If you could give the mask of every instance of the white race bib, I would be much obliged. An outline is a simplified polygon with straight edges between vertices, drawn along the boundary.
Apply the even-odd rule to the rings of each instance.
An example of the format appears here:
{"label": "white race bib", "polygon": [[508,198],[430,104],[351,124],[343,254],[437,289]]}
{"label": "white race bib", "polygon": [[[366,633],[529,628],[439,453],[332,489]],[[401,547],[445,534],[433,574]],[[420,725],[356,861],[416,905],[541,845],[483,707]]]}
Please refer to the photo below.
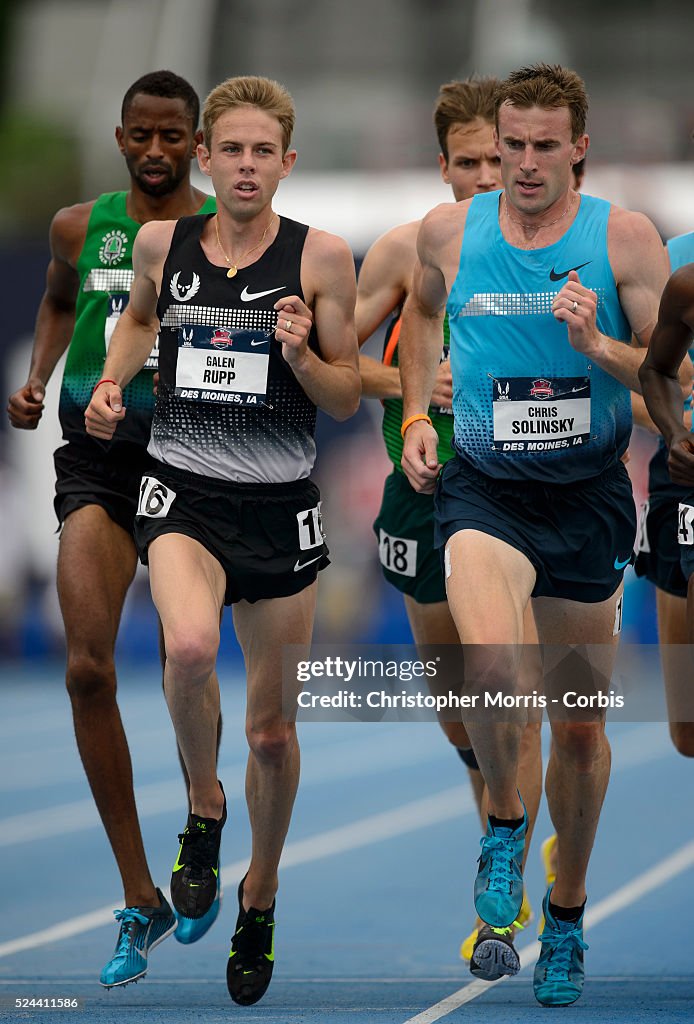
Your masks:
{"label": "white race bib", "polygon": [[680,502],[678,510],[678,541],[681,546],[690,546],[694,544],[694,507]]}
{"label": "white race bib", "polygon": [[175,396],[189,400],[228,404],[262,405],[266,397],[270,346],[275,335],[258,329],[237,330],[185,324],[180,327],[175,386]]}
{"label": "white race bib", "polygon": [[645,501],[641,506],[639,515],[637,535],[635,544],[635,548],[636,553],[649,553],[651,552],[647,528],[647,522],[650,505],[649,501]]}
{"label": "white race bib", "polygon": [[494,450],[506,452],[538,452],[569,448],[589,442],[591,409],[590,396],[590,381],[588,377],[574,378],[515,378],[492,378],[493,396],[493,410]]}
{"label": "white race bib", "polygon": [[323,529],[321,507],[321,501],[317,506],[301,512],[297,514],[297,523],[299,538],[299,545],[301,550],[307,550],[322,545],[325,539],[325,535]]}
{"label": "white race bib", "polygon": [[140,487],[138,507],[136,515],[152,518],[165,518],[168,514],[172,504],[176,497],[176,492],[168,488],[154,477],[150,476],[143,476]]}
{"label": "white race bib", "polygon": [[417,552],[418,541],[391,536],[380,528],[379,533],[379,559],[382,565],[389,571],[413,578],[416,576]]}

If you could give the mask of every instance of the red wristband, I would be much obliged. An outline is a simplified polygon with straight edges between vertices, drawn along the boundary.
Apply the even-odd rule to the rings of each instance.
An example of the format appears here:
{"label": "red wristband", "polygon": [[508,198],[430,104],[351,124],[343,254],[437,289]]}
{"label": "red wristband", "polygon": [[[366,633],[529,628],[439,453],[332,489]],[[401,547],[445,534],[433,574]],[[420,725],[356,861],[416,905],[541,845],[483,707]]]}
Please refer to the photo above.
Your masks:
{"label": "red wristband", "polygon": [[92,391],[92,396],[100,385],[104,383],[111,383],[115,385],[115,386],[119,386],[115,380],[106,378],[103,378],[97,382]]}

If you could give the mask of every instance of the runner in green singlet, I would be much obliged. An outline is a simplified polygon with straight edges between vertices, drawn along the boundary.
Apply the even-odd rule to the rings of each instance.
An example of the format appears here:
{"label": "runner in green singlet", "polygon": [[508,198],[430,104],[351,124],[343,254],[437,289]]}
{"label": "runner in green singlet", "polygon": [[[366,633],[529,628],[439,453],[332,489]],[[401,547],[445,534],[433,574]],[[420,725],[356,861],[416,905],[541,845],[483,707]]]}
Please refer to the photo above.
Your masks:
{"label": "runner in green singlet", "polygon": [[139,78],[126,92],[116,139],[130,174],[129,189],[57,211],[50,229],[51,256],[45,293],[39,307],[30,367],[26,383],[10,397],[8,411],[13,427],[35,430],[42,415],[45,389],[61,355],[69,349],[60,396],[60,418],[65,444],[56,451],[56,513],[61,526],[58,562],[58,589],[68,651],[66,679],[80,756],[123,881],[125,910],[115,912],[121,928],[113,957],[99,977],[103,986],[123,985],[145,975],[148,951],[176,929],[176,919],[161,892],[154,886],[145,855],[134,797],[130,755],[116,699],[114,649],[123,603],[138,563],[132,532],[141,476],[150,461],[146,451],[153,408],[153,376],[157,362],[156,349],[124,395],[130,415],[110,445],[88,438],[83,422],[93,383],[101,374],[112,330],[129,299],[134,239],[143,223],[215,210],[214,200],[190,185],[190,164],[202,135],[198,132],[199,100],[189,83],[170,71],[158,71]]}

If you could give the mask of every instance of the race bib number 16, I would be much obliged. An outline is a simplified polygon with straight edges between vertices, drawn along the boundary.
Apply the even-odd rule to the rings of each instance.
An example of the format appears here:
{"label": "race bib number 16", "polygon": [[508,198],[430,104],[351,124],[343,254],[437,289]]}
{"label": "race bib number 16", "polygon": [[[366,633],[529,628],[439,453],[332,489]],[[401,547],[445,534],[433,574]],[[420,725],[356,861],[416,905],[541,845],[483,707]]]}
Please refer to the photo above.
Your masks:
{"label": "race bib number 16", "polygon": [[141,482],[137,515],[152,518],[166,518],[176,496],[175,492],[164,485],[155,478],[150,476],[144,476]]}

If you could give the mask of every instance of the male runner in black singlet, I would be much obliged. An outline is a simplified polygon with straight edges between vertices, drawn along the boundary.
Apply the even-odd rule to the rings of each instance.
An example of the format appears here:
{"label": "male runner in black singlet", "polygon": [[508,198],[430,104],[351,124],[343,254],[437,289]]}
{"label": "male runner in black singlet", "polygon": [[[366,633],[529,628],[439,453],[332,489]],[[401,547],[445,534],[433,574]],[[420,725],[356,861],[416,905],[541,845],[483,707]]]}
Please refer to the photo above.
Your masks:
{"label": "male runner in black singlet", "polygon": [[[144,362],[160,326],[160,379],[149,450],[157,464],[143,479],[135,532],[141,557],[149,564],[152,592],[163,626],[167,654],[166,691],[172,718],[190,779],[190,800],[197,827],[219,836],[226,814],[224,794],[216,776],[214,753],[218,683],[210,678],[219,644],[219,614],[223,604],[234,604],[234,625],[246,660],[248,763],[246,789],[253,840],[250,868],[239,886],[239,915],[228,962],[227,983],[233,1001],[246,1005],[258,1001],[268,987],[274,963],[274,908],[278,866],[298,782],[299,752],[295,726],[282,718],[281,645],[310,642],[316,596],[316,575],[328,562],[321,521],[319,492],[309,478],[315,455],[314,428],[317,406],[341,420],[355,413],[360,395],[354,311],[356,286],[352,254],[343,240],[278,216],[271,205],[280,180],[289,174],[297,155],[290,147],[294,118],[293,102],[284,88],[264,78],[246,77],[226,80],[208,96],[203,113],[204,144],[197,149],[201,169],[213,179],[219,215],[147,226],[137,240],[131,301],[116,330],[103,373],[86,414],[88,432],[108,439],[127,414],[121,391]],[[207,877],[194,888],[187,883],[185,834],[172,879],[172,898],[177,911],[193,919],[205,914],[215,895],[217,859],[211,842]]]}
{"label": "male runner in black singlet", "polygon": [[123,604],[138,562],[132,532],[141,475],[151,461],[146,451],[153,406],[152,383],[157,351],[153,344],[145,367],[132,382],[126,395],[131,414],[109,446],[85,434],[84,417],[95,375],[100,375],[115,322],[127,304],[132,276],[132,242],[143,224],[214,209],[214,201],[190,185],[190,164],[201,136],[197,129],[200,101],[188,82],[167,70],[141,76],[126,92],[116,139],[130,173],[129,191],[115,192],[56,212],[50,231],[51,260],[48,269],[46,291],[39,307],[31,363],[26,384],[10,397],[8,411],[13,427],[35,430],[42,415],[45,388],[61,355],[70,346],[60,394],[60,418],[65,444],[56,451],[56,514],[61,525],[57,581],[67,645],[67,687],[72,706],[77,743],[88,780],[123,880],[125,909],[116,913],[121,927],[114,955],[100,973],[103,986],[124,985],[147,972],[147,952],[177,927],[170,907],[154,884],[145,857],[133,791],[131,760],[116,699],[114,648]]}

